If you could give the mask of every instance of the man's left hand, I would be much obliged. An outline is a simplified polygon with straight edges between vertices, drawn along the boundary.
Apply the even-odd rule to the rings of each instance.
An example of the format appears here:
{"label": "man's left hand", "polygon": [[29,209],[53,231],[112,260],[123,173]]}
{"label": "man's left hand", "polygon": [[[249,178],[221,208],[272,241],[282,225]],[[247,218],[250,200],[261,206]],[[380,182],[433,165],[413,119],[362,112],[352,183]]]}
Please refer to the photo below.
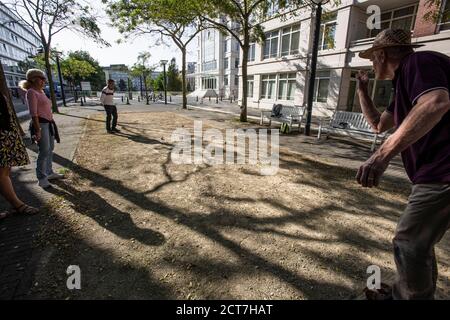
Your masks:
{"label": "man's left hand", "polygon": [[380,179],[383,174],[387,168],[389,164],[389,160],[381,156],[377,151],[360,167],[356,176],[356,181],[364,187],[375,187],[379,185]]}

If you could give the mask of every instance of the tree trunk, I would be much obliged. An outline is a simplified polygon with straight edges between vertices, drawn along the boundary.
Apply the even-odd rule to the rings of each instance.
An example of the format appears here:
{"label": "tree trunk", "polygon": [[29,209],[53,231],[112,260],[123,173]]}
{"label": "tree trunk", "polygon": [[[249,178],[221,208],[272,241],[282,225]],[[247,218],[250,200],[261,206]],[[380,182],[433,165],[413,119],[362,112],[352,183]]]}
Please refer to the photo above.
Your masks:
{"label": "tree trunk", "polygon": [[182,51],[182,98],[183,102],[182,103],[182,107],[183,109],[187,109],[187,99],[186,80],[186,48],[183,48]]}
{"label": "tree trunk", "polygon": [[241,107],[240,120],[242,122],[247,122],[247,89],[248,85],[247,80],[247,67],[248,63],[249,45],[250,39],[249,32],[248,28],[244,28],[244,41],[242,49],[242,64],[241,62],[242,68],[242,95],[241,99],[242,103]]}
{"label": "tree trunk", "polygon": [[50,62],[50,49],[49,47],[45,47],[45,54],[44,56],[48,82],[50,92],[50,96],[52,103],[52,111],[55,113],[59,113],[54,86],[52,74],[52,70]]}

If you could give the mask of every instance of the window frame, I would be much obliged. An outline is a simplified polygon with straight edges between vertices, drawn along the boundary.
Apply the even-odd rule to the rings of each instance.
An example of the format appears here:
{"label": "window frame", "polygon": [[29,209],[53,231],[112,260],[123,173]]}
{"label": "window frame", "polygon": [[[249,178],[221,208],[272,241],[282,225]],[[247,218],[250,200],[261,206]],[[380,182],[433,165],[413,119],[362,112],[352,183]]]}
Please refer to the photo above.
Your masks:
{"label": "window frame", "polygon": [[[411,33],[414,30],[415,26],[415,22],[417,15],[419,4],[417,3],[412,5],[411,4],[392,9],[384,11],[381,12],[381,16],[385,15],[386,14],[390,14],[390,17],[388,19],[384,19],[379,22],[382,24],[388,22],[389,22],[389,26],[386,26],[386,28],[391,28],[394,21],[400,20],[411,17],[411,22],[410,29]],[[411,14],[405,15],[398,17],[394,17],[394,12],[404,9],[408,8],[410,7],[414,7],[413,13]],[[368,37],[370,38],[374,38],[380,32],[385,28],[381,27],[381,29],[376,29],[368,30]],[[373,34],[374,31],[379,31],[375,34]]]}
{"label": "window frame", "polygon": [[[299,54],[300,50],[300,36],[301,32],[299,23],[288,26],[286,26],[280,29],[280,39],[281,37],[279,55],[282,57],[284,57],[292,55]],[[298,33],[298,47],[295,49],[292,48],[292,40],[294,33]],[[283,40],[285,36],[288,36],[288,50],[287,52],[283,51]],[[290,29],[285,34],[284,30],[286,29]],[[295,30],[294,29],[294,28],[299,28]]]}
{"label": "window frame", "polygon": [[[292,101],[295,99],[297,76],[296,72],[289,72],[287,73],[281,73],[277,75],[277,100],[286,101]],[[292,96],[287,96],[288,92],[291,85],[294,85],[294,88]],[[286,82],[285,91],[284,89],[280,96],[280,94],[281,84],[285,82]]]}
{"label": "window frame", "polygon": [[[263,100],[275,100],[277,92],[276,93],[277,87],[277,75],[275,74],[264,74],[266,75],[261,75],[261,79],[260,82],[261,86],[260,99]],[[268,90],[269,86],[268,86],[272,81],[273,83],[274,93],[273,97],[268,95],[269,91]],[[265,93],[264,97],[263,93]]]}
{"label": "window frame", "polygon": [[[314,83],[314,89],[313,102],[320,103],[327,103],[329,96],[329,92],[327,89],[327,95],[325,101],[318,101],[318,96],[321,81],[328,81],[328,85],[327,88],[329,88],[331,79],[331,70],[319,70],[321,71],[317,71]],[[327,76],[323,76],[319,75],[319,73],[323,73],[326,72],[329,74]]]}
{"label": "window frame", "polygon": [[[280,43],[279,38],[280,34],[280,30],[279,29],[275,31],[275,30],[267,32],[266,35],[266,38],[263,45],[263,53],[262,51],[263,60],[272,58],[276,58],[279,57],[279,45]],[[277,38],[276,43],[276,52],[273,56],[272,54],[272,40]],[[265,53],[267,43],[269,43],[268,57]],[[271,36],[267,36],[269,33],[270,35]]]}

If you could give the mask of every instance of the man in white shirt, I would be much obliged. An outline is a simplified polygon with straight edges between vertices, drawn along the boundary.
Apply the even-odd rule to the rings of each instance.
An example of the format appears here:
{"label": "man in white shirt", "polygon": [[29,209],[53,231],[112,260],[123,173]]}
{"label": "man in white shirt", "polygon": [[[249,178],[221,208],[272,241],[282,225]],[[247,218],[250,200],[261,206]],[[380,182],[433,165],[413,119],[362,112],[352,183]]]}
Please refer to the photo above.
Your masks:
{"label": "man in white shirt", "polygon": [[[110,79],[109,78],[107,86],[103,88],[100,100],[105,109],[107,115],[106,120],[106,128],[108,133],[120,132],[120,130],[116,129],[117,121],[118,117],[116,105],[115,107],[114,102],[114,88],[115,84],[114,80]],[[111,117],[112,119],[112,127],[111,124]]]}

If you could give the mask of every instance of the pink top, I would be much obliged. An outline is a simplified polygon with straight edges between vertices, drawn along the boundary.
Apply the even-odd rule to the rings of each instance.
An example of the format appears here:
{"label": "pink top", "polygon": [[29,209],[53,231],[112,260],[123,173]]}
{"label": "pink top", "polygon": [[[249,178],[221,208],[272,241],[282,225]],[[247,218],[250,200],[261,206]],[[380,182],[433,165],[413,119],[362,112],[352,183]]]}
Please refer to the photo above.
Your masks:
{"label": "pink top", "polygon": [[26,95],[26,99],[29,110],[31,117],[40,117],[50,121],[52,121],[53,117],[51,108],[52,104],[50,99],[48,99],[46,95],[42,91],[38,91],[34,89],[28,89]]}

